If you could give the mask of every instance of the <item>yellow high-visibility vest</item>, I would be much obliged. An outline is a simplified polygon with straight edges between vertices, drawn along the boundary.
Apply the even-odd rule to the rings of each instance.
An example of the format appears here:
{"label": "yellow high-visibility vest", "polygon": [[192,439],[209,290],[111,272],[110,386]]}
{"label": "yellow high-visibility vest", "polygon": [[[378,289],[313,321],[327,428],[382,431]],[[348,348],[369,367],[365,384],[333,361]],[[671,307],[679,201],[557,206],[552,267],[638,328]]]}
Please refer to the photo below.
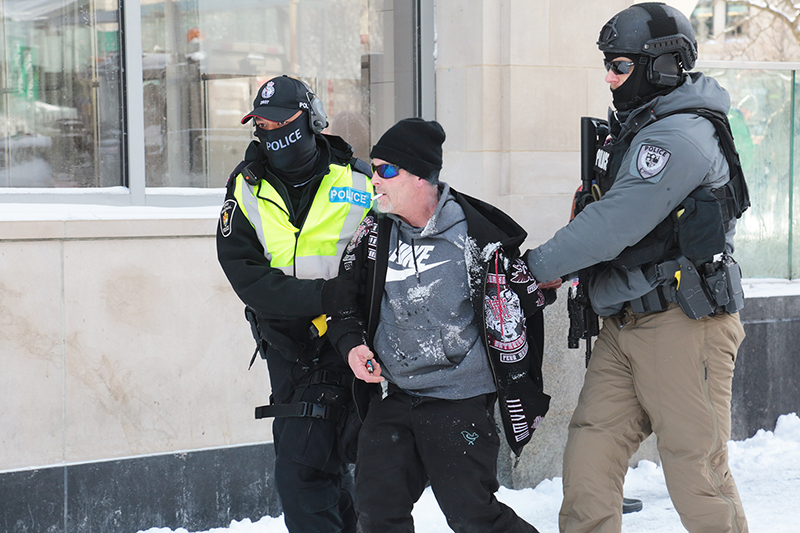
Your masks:
{"label": "yellow high-visibility vest", "polygon": [[370,208],[373,191],[371,182],[367,176],[347,166],[331,164],[329,173],[324,176],[301,229],[295,227],[289,220],[289,210],[281,196],[268,181],[262,179],[254,186],[247,183],[242,174],[237,175],[234,195],[240,208],[256,232],[265,254],[272,267],[278,268],[288,275],[303,279],[330,278],[337,276],[340,257],[358,226]]}

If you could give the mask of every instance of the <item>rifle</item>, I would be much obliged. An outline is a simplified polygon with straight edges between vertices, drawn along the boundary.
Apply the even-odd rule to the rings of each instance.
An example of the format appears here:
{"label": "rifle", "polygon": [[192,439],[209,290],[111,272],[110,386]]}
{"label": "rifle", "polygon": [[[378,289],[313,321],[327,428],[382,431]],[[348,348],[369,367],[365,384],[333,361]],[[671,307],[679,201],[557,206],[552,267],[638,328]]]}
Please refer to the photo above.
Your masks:
{"label": "rifle", "polygon": [[[595,167],[597,163],[598,147],[602,146],[609,132],[608,124],[604,121],[589,117],[581,117],[581,186],[575,194],[572,218],[581,211],[591,202],[600,199],[600,190],[595,179]],[[599,334],[599,320],[591,305],[586,286],[586,281],[588,277],[588,269],[582,269],[569,289],[567,302],[570,325],[568,335],[568,349],[578,349],[580,339],[585,339],[585,362],[587,366],[591,356],[592,344],[591,338]]]}
{"label": "rifle", "polygon": [[585,347],[585,362],[587,366],[591,355],[592,346],[591,339],[599,333],[599,321],[598,316],[594,311],[589,300],[585,285],[580,276],[584,275],[587,271],[583,270],[569,289],[567,303],[570,323],[568,335],[568,348],[576,350],[579,346],[579,340],[583,338],[586,342]]}

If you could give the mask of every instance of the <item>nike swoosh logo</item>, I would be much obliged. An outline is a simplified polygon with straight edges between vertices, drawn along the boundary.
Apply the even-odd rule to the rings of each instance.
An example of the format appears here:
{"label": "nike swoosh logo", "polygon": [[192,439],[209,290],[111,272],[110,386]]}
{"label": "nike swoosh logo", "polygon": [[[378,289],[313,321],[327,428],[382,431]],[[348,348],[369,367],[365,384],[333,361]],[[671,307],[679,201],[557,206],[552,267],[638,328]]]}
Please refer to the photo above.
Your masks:
{"label": "nike swoosh logo", "polygon": [[[416,275],[416,270],[413,268],[405,268],[401,270],[395,270],[387,267],[386,282],[397,281],[401,281]],[[449,260],[439,262],[428,265],[419,265],[419,272],[421,273],[441,265],[449,262]]]}

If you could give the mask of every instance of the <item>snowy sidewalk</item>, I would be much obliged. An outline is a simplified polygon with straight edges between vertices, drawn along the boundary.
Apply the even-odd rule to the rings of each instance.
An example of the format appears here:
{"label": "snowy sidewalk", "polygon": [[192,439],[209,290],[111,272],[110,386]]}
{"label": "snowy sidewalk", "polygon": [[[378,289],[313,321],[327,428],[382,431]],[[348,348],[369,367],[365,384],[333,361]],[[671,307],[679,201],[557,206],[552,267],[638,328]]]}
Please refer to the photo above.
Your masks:
{"label": "snowy sidewalk", "polygon": [[[800,531],[800,506],[797,501],[800,494],[800,418],[794,413],[779,417],[774,433],[762,430],[748,440],[729,442],[730,465],[738,486],[752,532],[793,533]],[[623,515],[623,532],[681,533],[685,531],[669,498],[660,467],[649,461],[641,461],[637,467],[629,470],[625,484],[625,495],[644,500],[644,511]],[[501,487],[496,496],[543,533],[558,533],[557,516],[561,501],[561,477],[541,482],[535,489],[513,490]],[[417,533],[450,533],[429,487],[413,510]],[[232,523],[229,528],[214,528],[203,533],[287,533],[282,518],[266,517],[254,523],[249,520]],[[141,533],[172,533],[168,528],[152,528]],[[173,533],[187,533],[186,529],[180,528]]]}

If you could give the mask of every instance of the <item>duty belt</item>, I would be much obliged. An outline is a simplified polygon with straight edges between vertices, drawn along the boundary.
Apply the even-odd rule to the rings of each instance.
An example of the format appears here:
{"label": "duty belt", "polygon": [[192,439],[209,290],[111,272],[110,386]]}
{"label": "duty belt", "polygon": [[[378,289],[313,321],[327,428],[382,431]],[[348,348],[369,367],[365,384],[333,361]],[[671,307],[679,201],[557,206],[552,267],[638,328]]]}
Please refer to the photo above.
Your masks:
{"label": "duty belt", "polygon": [[728,254],[722,254],[719,260],[696,266],[684,256],[655,265],[644,273],[650,279],[655,279],[660,284],[646,294],[634,300],[627,302],[633,313],[658,312],[666,310],[670,302],[678,303],[680,307],[689,318],[698,319],[710,315],[737,312],[745,305],[741,285],[741,272],[737,263]]}
{"label": "duty belt", "polygon": [[259,406],[255,408],[255,419],[261,419],[271,417],[307,417],[337,420],[341,417],[345,410],[339,407],[308,402],[302,401],[296,403]]}
{"label": "duty belt", "polygon": [[677,299],[675,295],[675,291],[671,286],[665,285],[659,285],[646,294],[634,300],[627,302],[633,313],[643,313],[660,312],[666,310],[669,303],[677,303]]}

